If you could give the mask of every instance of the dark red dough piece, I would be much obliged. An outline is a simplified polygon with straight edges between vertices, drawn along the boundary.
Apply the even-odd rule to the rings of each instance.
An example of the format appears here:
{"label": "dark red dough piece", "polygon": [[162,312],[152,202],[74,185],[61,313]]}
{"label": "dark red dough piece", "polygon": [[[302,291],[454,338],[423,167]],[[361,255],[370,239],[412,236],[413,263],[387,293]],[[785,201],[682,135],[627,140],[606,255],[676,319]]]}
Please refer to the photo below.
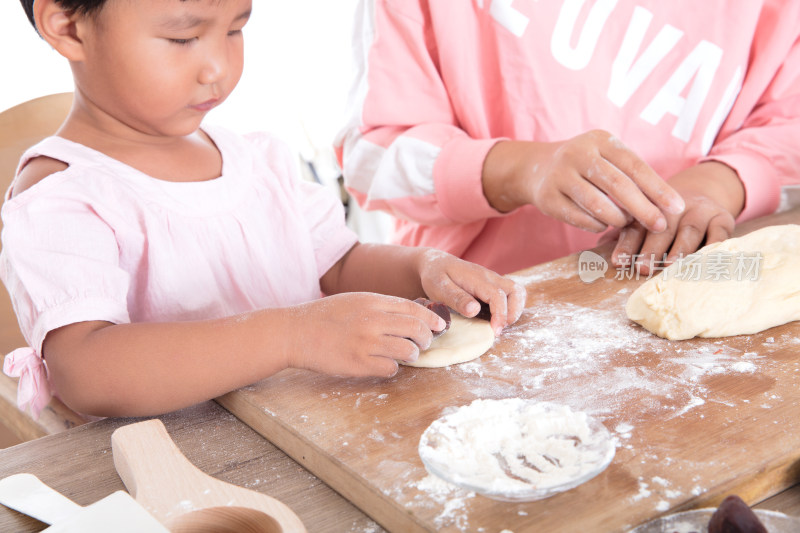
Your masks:
{"label": "dark red dough piece", "polygon": [[747,504],[739,497],[735,495],[731,495],[726,497],[712,516],[708,525],[708,533],[768,533],[767,530]]}
{"label": "dark red dough piece", "polygon": [[482,301],[478,300],[480,304],[480,310],[475,317],[476,318],[482,319],[487,321],[491,321],[491,312],[489,304]]}
{"label": "dark red dough piece", "polygon": [[442,318],[447,323],[444,329],[438,332],[433,332],[435,338],[439,336],[449,329],[451,322],[451,316],[449,308],[444,304],[432,301],[425,298],[419,298],[414,301],[432,311]]}

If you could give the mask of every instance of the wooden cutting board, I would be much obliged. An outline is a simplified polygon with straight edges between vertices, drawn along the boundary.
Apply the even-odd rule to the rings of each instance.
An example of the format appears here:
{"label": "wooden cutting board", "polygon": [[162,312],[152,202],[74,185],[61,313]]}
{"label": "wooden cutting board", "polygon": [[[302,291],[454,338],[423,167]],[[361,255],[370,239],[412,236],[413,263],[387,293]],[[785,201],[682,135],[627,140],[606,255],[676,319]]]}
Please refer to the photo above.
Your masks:
{"label": "wooden cutting board", "polygon": [[[528,288],[527,308],[519,322],[505,331],[488,353],[474,362],[442,369],[402,368],[392,380],[344,380],[302,371],[288,371],[218,399],[220,403],[391,531],[549,531],[623,531],[664,513],[717,504],[726,494],[737,493],[751,504],[800,481],[800,323],[793,323],[750,336],[672,342],[655,337],[627,320],[623,308],[631,292],[642,282],[612,268],[590,285],[579,280],[577,255],[526,270],[513,276]],[[598,417],[619,441],[615,458],[604,472],[577,488],[534,503],[503,503],[443,484],[426,473],[417,452],[419,438],[428,425],[452,407],[466,405],[478,398],[498,399],[518,397],[563,403]]]}

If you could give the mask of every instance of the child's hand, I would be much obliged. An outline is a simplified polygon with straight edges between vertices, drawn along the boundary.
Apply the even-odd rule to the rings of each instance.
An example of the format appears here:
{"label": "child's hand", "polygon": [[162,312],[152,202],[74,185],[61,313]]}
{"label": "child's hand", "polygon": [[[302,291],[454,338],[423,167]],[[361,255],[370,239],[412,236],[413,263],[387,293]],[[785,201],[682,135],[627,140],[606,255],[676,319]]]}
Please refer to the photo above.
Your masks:
{"label": "child's hand", "polygon": [[723,164],[711,161],[699,164],[683,171],[669,180],[683,196],[687,207],[683,214],[668,216],[668,229],[660,233],[649,232],[639,224],[634,223],[620,231],[618,241],[612,254],[612,262],[618,266],[629,266],[632,259],[637,260],[637,268],[644,274],[650,273],[654,265],[665,260],[668,264],[683,256],[693,253],[703,245],[724,240],[732,235],[735,225],[735,218],[744,206],[744,189],[735,171]]}
{"label": "child's hand", "polygon": [[433,312],[408,299],[369,293],[342,293],[294,307],[286,311],[296,314],[297,330],[290,335],[289,367],[304,368],[332,375],[357,377],[368,376],[390,377],[396,373],[398,368],[397,360],[412,362],[417,359],[421,350],[428,348],[432,339],[432,331],[441,331],[445,326],[445,321]]}
{"label": "child's hand", "polygon": [[664,231],[667,227],[666,214],[678,215],[684,210],[684,202],[680,195],[662,179],[642,160],[619,140],[607,132],[594,130],[560,143],[539,143],[520,141],[501,141],[492,148],[486,158],[483,175],[484,192],[491,205],[502,212],[507,212],[527,204],[535,205],[544,214],[588,231],[601,232],[609,226],[621,228],[636,220],[647,230],[656,233]]}
{"label": "child's hand", "polygon": [[520,317],[525,305],[526,295],[525,289],[515,282],[481,266],[461,260],[451,255],[435,249],[427,249],[422,252],[420,264],[420,277],[423,288],[428,298],[434,301],[442,302],[466,317],[473,317],[480,312],[480,304],[477,299],[481,300],[489,304],[491,312],[491,324],[497,335],[505,327],[513,323]]}

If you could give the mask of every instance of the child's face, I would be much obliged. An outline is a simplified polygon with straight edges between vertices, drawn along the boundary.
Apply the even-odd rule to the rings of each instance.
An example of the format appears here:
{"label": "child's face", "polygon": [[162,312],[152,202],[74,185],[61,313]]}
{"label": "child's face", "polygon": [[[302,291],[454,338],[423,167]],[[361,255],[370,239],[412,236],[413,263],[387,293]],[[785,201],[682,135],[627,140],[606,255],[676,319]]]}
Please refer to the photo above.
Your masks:
{"label": "child's face", "polygon": [[86,52],[86,61],[73,63],[77,87],[94,106],[117,121],[144,134],[166,136],[186,135],[196,130],[207,112],[227,98],[241,77],[243,65],[243,38],[241,30],[249,18],[252,0],[108,0],[94,21],[89,21],[83,39]]}

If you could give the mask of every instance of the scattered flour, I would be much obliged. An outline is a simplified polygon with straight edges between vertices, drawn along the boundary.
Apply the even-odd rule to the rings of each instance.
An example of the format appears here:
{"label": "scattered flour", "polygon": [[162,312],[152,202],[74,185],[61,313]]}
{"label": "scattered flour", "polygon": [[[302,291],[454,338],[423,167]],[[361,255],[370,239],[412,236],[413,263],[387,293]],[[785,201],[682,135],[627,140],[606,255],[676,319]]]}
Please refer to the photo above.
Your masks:
{"label": "scattered flour", "polygon": [[[725,374],[755,374],[763,357],[751,352],[744,353],[718,342],[696,340],[688,343],[662,340],[629,321],[616,298],[609,302],[610,309],[593,309],[566,303],[540,303],[525,310],[526,318],[503,332],[507,340],[498,360],[515,368],[516,396],[520,386],[527,397],[565,404],[574,409],[601,416],[616,415],[624,405],[638,404],[638,412],[642,415],[655,411],[667,417],[682,416],[710,399],[704,381],[709,376]],[[649,360],[637,363],[643,352],[655,354],[659,362],[654,367]],[[477,391],[483,397],[498,397],[500,390],[494,395],[483,383]],[[634,426],[636,419],[632,418],[627,422]]]}
{"label": "scattered flour", "polygon": [[645,482],[640,478],[638,482],[639,484],[639,492],[631,498],[634,502],[645,498],[649,498],[652,493],[649,489],[649,484]]}
{"label": "scattered flour", "polygon": [[424,497],[417,497],[422,499],[423,503],[430,503],[429,499],[444,508],[435,518],[434,522],[437,527],[454,526],[461,530],[465,530],[468,524],[466,509],[467,502],[476,496],[475,492],[465,490],[434,475],[428,475],[419,481],[410,484],[410,486],[424,492]]}
{"label": "scattered flour", "polygon": [[751,361],[741,361],[733,364],[732,367],[733,370],[740,373],[754,373],[756,370],[756,365]]}
{"label": "scattered flour", "polygon": [[689,411],[694,408],[705,404],[707,402],[702,398],[696,397],[692,397],[687,404],[675,413],[672,418],[681,416]]}
{"label": "scattered flour", "polygon": [[526,274],[516,275],[512,275],[506,276],[521,285],[526,286],[537,282],[546,281],[553,279],[562,279],[576,274],[576,265],[562,264],[558,265],[550,264],[545,268],[535,268],[530,272]]}
{"label": "scattered flour", "polygon": [[626,439],[630,438],[634,427],[630,424],[624,422],[620,422],[615,428],[615,432],[622,438]]}
{"label": "scattered flour", "polygon": [[[460,372],[473,373],[479,377],[483,377],[485,369],[484,366],[477,362],[467,362],[459,365],[457,367]],[[448,369],[452,369],[456,368],[456,366],[449,366]]]}
{"label": "scattered flour", "polygon": [[652,477],[652,481],[664,487],[669,486],[669,481],[665,479],[658,476]]}
{"label": "scattered flour", "polygon": [[452,484],[437,476],[429,475],[413,485],[418,489],[426,492],[432,499],[438,503],[443,503],[451,499],[453,495],[460,492],[464,492],[457,486]]}

